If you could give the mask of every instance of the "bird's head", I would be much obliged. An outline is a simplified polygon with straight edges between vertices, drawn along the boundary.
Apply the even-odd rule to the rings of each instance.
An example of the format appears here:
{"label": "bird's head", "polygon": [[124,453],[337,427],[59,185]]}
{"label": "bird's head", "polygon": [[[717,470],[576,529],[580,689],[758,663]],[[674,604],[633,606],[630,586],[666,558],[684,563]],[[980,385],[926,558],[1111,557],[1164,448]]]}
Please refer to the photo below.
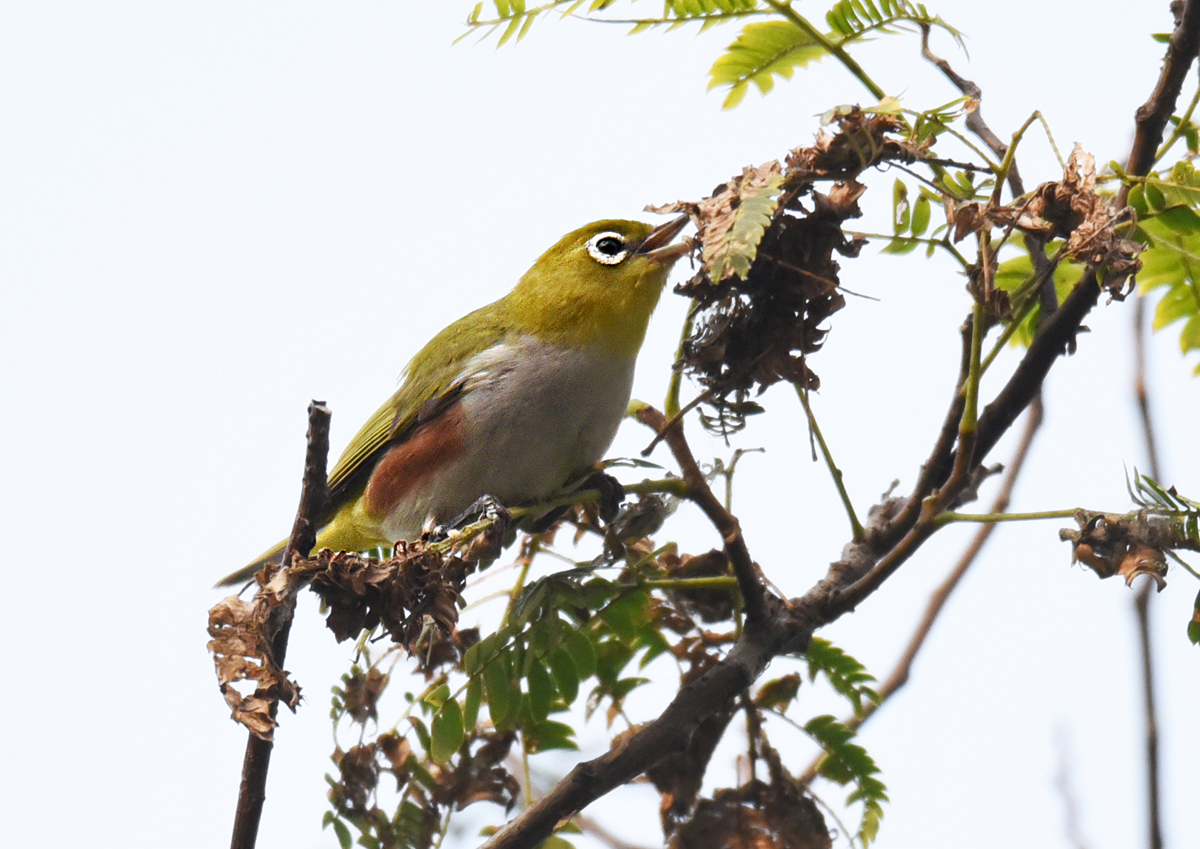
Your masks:
{"label": "bird's head", "polygon": [[689,220],[682,216],[656,228],[641,222],[625,220],[596,221],[566,235],[540,257],[507,298],[518,328],[551,342],[574,348],[600,347],[621,355],[635,356],[642,343],[649,320],[675,261],[692,249],[689,240],[671,244]]}

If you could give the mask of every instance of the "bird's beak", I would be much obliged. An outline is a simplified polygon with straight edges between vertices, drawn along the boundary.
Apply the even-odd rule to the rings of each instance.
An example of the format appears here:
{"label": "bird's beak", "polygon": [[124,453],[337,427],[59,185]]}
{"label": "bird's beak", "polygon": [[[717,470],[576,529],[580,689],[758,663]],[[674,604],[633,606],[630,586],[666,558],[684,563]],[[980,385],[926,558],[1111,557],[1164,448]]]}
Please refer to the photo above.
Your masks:
{"label": "bird's beak", "polygon": [[656,227],[638,247],[634,253],[645,257],[656,263],[668,263],[690,253],[693,247],[691,238],[675,244],[670,244],[689,222],[688,216],[681,216]]}

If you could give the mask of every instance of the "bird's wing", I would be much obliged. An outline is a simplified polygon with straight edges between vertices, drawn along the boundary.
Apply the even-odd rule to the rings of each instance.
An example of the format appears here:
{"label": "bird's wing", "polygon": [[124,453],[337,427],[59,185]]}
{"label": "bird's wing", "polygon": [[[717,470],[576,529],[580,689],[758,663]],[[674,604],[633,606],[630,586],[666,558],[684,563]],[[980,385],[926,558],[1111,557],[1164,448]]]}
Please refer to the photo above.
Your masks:
{"label": "bird's wing", "polygon": [[329,511],[335,511],[364,487],[376,462],[391,447],[407,438],[416,426],[432,419],[451,407],[460,396],[470,375],[465,372],[466,366],[475,355],[502,341],[506,337],[503,301],[486,306],[450,325],[431,340],[406,367],[402,384],[395,394],[372,415],[350,442],[328,477]]}

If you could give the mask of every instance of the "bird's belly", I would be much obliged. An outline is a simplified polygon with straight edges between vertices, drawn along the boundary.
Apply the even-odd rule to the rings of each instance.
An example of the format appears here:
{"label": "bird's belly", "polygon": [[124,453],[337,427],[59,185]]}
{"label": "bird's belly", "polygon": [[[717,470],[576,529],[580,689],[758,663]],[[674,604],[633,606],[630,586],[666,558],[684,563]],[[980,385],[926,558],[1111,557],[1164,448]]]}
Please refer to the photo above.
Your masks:
{"label": "bird's belly", "polygon": [[383,529],[393,539],[414,537],[429,518],[441,523],[455,517],[483,495],[492,495],[508,506],[551,496],[574,475],[602,458],[612,441],[629,402],[635,360],[601,352],[566,349],[529,339],[487,351],[467,369],[471,372],[462,396],[463,450],[437,474],[415,487],[389,515]]}

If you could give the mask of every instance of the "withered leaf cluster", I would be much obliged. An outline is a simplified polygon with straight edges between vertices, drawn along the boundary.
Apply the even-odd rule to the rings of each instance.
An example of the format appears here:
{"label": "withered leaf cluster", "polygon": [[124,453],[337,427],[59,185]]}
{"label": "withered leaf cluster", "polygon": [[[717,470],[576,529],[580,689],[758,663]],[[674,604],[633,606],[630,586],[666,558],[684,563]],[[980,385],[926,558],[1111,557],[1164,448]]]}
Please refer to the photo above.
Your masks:
{"label": "withered leaf cluster", "polygon": [[414,653],[420,641],[427,653],[436,650],[438,642],[453,639],[465,580],[481,562],[493,560],[501,550],[508,523],[498,519],[479,534],[468,538],[461,547],[425,538],[412,542],[400,541],[395,546],[392,557],[384,560],[348,552],[321,551],[314,560],[303,562],[302,568],[311,574],[311,590],[319,595],[328,609],[326,623],[340,642],[381,625],[395,641]]}
{"label": "withered leaf cluster", "polygon": [[[260,586],[260,591],[250,603],[235,596],[227,597],[210,609],[208,630],[211,638],[208,647],[213,656],[220,690],[231,710],[233,718],[261,739],[270,740],[276,723],[274,713],[276,704],[281,701],[294,710],[300,699],[300,689],[276,663],[272,646],[275,636],[291,615],[290,600],[296,591],[297,583],[289,580],[285,570],[278,570],[270,582]],[[251,695],[243,696],[234,685],[242,681],[253,681],[257,687]]]}
{"label": "withered leaf cluster", "polygon": [[340,642],[382,625],[394,641],[412,649],[421,635],[432,625],[441,634],[449,635],[457,623],[461,592],[472,565],[457,557],[436,553],[423,544],[400,542],[391,558],[380,560],[348,552],[323,551],[318,555],[311,588],[327,606],[326,624]]}
{"label": "withered leaf cluster", "polygon": [[675,833],[668,844],[668,849],[829,849],[833,843],[821,813],[812,798],[797,790],[793,793],[780,792],[783,788],[753,780],[742,787],[718,790],[712,799],[702,800],[692,818]]}
{"label": "withered leaf cluster", "polygon": [[1067,253],[1078,261],[1102,272],[1101,282],[1112,298],[1122,300],[1125,296],[1132,277],[1142,267],[1137,255],[1143,250],[1139,244],[1123,236],[1118,228],[1128,223],[1128,209],[1119,209],[1112,198],[1097,194],[1095,158],[1077,143],[1069,157],[1062,181],[1041,184],[1021,212],[1018,223],[1022,229],[1040,231],[1048,238],[1065,238]]}
{"label": "withered leaf cluster", "polygon": [[861,216],[857,201],[866,188],[854,179],[865,169],[886,161],[912,162],[921,156],[922,147],[901,137],[902,124],[892,116],[848,109],[838,117],[836,133],[821,131],[814,145],[793,150],[782,165],[776,161],[745,170],[702,201],[676,203],[655,211],[688,213],[697,228],[697,242],[703,246],[703,264],[697,275],[676,290],[695,299],[694,332],[684,341],[680,366],[706,389],[706,425],[723,434],[740,428],[745,415],[758,411],[749,397],[782,380],[812,390],[820,384],[807,359],[822,347],[827,331],[823,323],[843,306],[835,255],[855,257],[865,242],[842,231],[844,221]]}
{"label": "withered leaf cluster", "polygon": [[[705,623],[713,623],[731,620],[734,614],[735,596],[727,590],[698,588],[667,589],[666,595],[678,608]],[[684,579],[726,576],[731,574],[728,557],[723,550],[714,549],[701,555],[663,558],[670,577]]]}
{"label": "withered leaf cluster", "polygon": [[[333,756],[338,772],[329,793],[334,809],[384,846],[430,847],[438,833],[445,810],[461,810],[477,802],[492,802],[510,810],[518,797],[519,787],[517,780],[503,765],[516,739],[515,733],[480,733],[469,736],[452,767],[420,762],[405,737],[395,732],[390,732],[345,751],[337,750]],[[386,775],[393,776],[397,788],[405,790],[407,801],[396,817],[390,817],[375,803],[379,782]]]}
{"label": "withered leaf cluster", "polygon": [[739,787],[718,790],[711,799],[700,800],[691,818],[669,833],[668,849],[831,849],[832,839],[824,818],[811,796],[782,766],[778,753],[763,741],[763,754],[768,766],[768,781],[754,779]]}
{"label": "withered leaf cluster", "polygon": [[1080,510],[1075,517],[1080,530],[1060,529],[1060,539],[1071,542],[1073,558],[1091,568],[1101,579],[1121,575],[1129,586],[1138,575],[1148,575],[1154,580],[1159,591],[1165,587],[1167,567],[1165,551],[1173,549],[1197,547],[1188,538],[1181,523],[1165,517],[1148,515],[1144,510],[1133,516],[1103,514]]}
{"label": "withered leaf cluster", "polygon": [[[283,622],[290,619],[296,593],[306,585],[320,596],[328,609],[327,624],[339,642],[380,625],[428,668],[458,659],[467,646],[456,627],[464,582],[477,565],[497,557],[509,526],[505,516],[496,518],[480,532],[468,536],[451,529],[449,540],[400,542],[387,560],[322,550],[315,559],[294,558],[290,567],[265,570],[257,575],[258,591],[250,603],[231,595],[212,608],[209,615],[210,650],[213,654],[219,685],[235,719],[263,739],[269,739],[275,724],[274,705],[279,699],[293,709],[299,700],[299,689],[276,664],[271,645]],[[256,691],[245,697],[233,686],[243,680],[255,681]]]}
{"label": "withered leaf cluster", "polygon": [[992,228],[1009,228],[1039,237],[1044,243],[1058,238],[1066,241],[1062,257],[1068,257],[1098,272],[1098,278],[1112,299],[1123,300],[1132,284],[1132,277],[1142,267],[1138,256],[1143,248],[1121,232],[1129,229],[1131,209],[1117,206],[1115,198],[1097,192],[1097,178],[1094,157],[1076,144],[1068,159],[1062,180],[1044,183],[1031,193],[1005,205],[990,201],[953,202],[945,198],[946,214],[953,227],[953,239],[956,243],[973,233],[990,239]]}

